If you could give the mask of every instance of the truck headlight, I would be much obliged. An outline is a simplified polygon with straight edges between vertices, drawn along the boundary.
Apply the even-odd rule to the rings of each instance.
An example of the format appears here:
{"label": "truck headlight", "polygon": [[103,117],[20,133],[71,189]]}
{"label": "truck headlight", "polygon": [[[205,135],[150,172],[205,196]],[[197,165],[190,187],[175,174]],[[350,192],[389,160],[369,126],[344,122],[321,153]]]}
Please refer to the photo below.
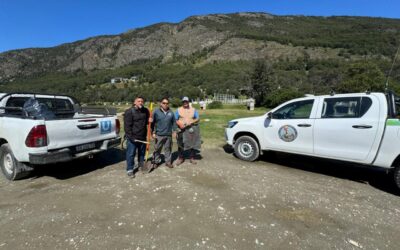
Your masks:
{"label": "truck headlight", "polygon": [[228,122],[228,128],[232,128],[239,122],[237,121],[232,121]]}

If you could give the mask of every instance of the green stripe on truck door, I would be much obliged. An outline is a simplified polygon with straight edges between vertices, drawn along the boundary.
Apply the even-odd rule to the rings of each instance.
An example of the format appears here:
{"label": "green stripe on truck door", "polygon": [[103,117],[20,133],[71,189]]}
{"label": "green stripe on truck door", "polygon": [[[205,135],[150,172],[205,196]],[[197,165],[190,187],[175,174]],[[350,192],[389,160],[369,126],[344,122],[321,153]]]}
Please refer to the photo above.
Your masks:
{"label": "green stripe on truck door", "polygon": [[387,126],[400,126],[400,120],[398,119],[388,119],[386,123]]}

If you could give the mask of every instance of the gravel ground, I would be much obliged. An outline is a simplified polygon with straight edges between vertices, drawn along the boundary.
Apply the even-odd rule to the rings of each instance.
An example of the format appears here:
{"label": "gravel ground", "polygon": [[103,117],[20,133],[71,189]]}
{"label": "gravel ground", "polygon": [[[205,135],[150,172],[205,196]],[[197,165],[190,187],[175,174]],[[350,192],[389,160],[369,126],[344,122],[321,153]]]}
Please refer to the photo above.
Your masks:
{"label": "gravel ground", "polygon": [[400,197],[384,173],[347,165],[301,157],[269,154],[255,163],[242,162],[231,155],[228,149],[210,147],[202,151],[203,159],[196,165],[186,163],[171,170],[163,166],[148,174],[139,173],[135,179],[129,179],[124,172],[125,164],[122,153],[117,149],[100,155],[94,159],[75,161],[70,163],[47,166],[38,170],[34,178],[10,183],[3,178],[0,181],[0,249],[200,249],[400,249]]}

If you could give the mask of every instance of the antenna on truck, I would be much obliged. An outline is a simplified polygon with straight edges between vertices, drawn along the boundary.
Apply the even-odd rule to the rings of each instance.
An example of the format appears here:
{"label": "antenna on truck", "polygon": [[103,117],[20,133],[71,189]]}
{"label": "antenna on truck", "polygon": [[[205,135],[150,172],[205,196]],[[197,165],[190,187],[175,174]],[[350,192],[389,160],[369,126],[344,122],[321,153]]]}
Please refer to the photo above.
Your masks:
{"label": "antenna on truck", "polygon": [[398,47],[394,58],[390,69],[387,76],[385,84],[385,91],[387,92],[388,90],[389,78],[391,74],[397,58],[400,48],[400,44]]}

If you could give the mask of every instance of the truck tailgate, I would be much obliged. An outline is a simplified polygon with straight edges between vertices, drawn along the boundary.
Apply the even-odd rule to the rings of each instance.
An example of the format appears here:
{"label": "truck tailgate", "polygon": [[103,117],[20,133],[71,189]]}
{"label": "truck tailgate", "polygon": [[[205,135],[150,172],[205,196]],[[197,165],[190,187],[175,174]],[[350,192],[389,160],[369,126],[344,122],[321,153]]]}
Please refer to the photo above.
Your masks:
{"label": "truck tailgate", "polygon": [[93,148],[94,146],[93,142],[102,141],[108,139],[116,138],[116,117],[112,116],[107,117],[100,117],[76,119],[48,120],[45,122],[48,136],[48,149],[51,150],[80,145],[79,151]]}

